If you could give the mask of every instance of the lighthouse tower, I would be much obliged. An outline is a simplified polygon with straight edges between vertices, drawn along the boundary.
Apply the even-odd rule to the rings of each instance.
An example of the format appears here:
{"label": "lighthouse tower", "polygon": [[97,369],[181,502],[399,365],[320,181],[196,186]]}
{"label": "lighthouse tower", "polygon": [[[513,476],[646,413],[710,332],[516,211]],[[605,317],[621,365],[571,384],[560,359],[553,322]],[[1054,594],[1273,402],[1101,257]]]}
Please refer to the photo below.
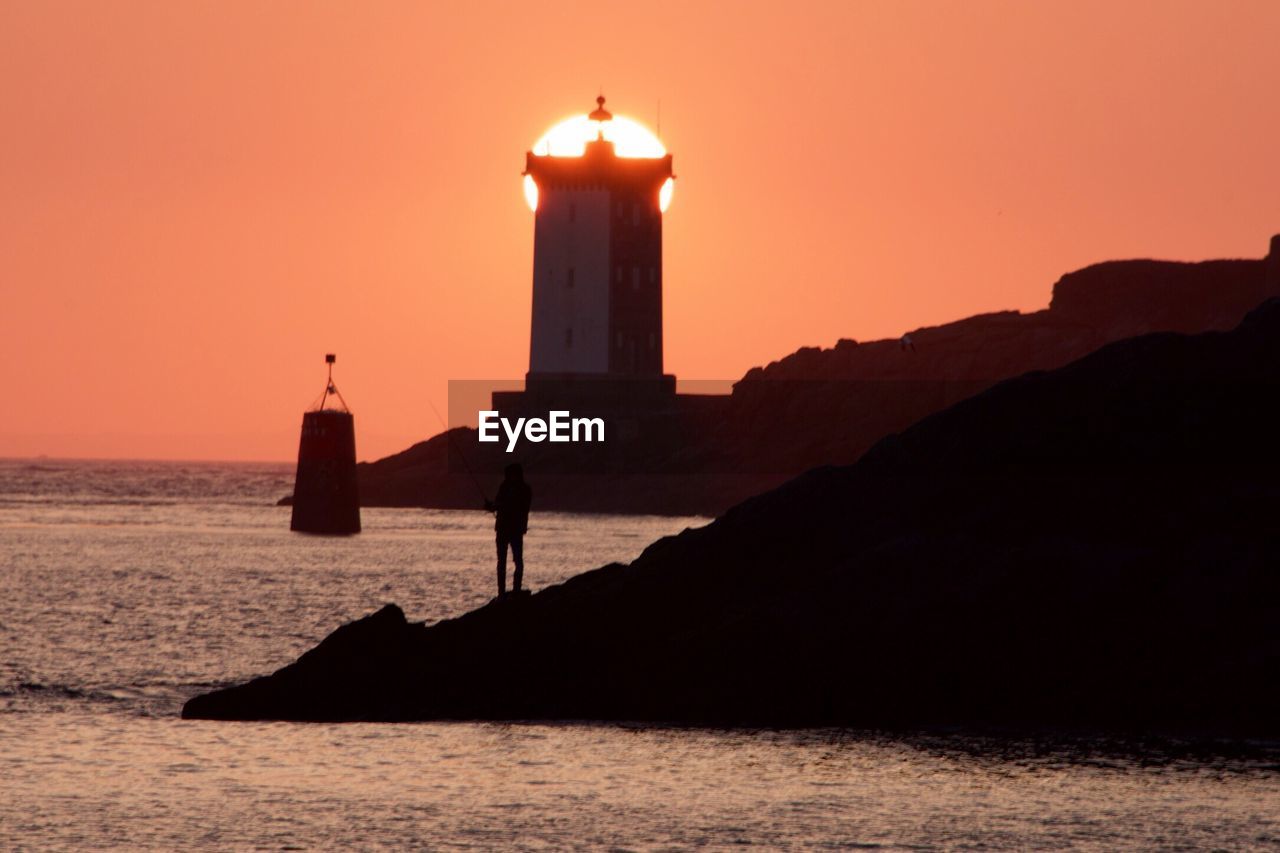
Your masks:
{"label": "lighthouse tower", "polygon": [[580,156],[539,155],[530,150],[526,158],[525,182],[534,184],[531,199],[536,198],[531,342],[528,387],[591,379],[646,380],[674,389],[674,378],[663,374],[662,303],[662,213],[659,193],[672,176],[672,157],[621,157],[607,137],[612,116],[599,96],[596,109],[587,116],[596,132]]}

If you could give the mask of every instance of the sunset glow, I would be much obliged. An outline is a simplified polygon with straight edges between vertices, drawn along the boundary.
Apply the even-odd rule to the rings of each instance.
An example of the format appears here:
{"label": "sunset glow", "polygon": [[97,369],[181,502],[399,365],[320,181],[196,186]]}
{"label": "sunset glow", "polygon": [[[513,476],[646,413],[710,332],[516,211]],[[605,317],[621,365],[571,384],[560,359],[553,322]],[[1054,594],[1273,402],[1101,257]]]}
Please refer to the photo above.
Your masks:
{"label": "sunset glow", "polygon": [[[983,312],[1044,309],[1061,275],[1107,258],[1261,258],[1280,223],[1275,141],[1280,135],[1280,73],[1274,50],[1280,3],[1268,1],[1130,3],[1085,0],[857,3],[832,0],[793,5],[656,3],[627,7],[573,0],[536,14],[517,4],[319,4],[60,0],[56,3],[6,3],[0,13],[0,115],[0,365],[7,366],[0,456],[296,460],[300,415],[323,388],[325,352],[339,353],[339,387],[359,419],[358,457],[376,460],[437,433],[451,378],[523,379],[529,363],[532,222],[517,193],[527,150],[562,118],[579,124],[604,93],[613,138],[641,118],[639,140],[615,138],[622,156],[674,155],[682,202],[663,217],[663,368],[681,377],[729,382],[803,347],[885,339]],[[204,380],[214,363],[228,381],[212,394]]]}
{"label": "sunset glow", "polygon": [[[614,115],[611,120],[603,122],[592,121],[585,113],[562,121],[543,134],[531,149],[536,156],[577,157],[583,155],[587,143],[596,139],[599,134],[614,144],[616,156],[631,158],[658,158],[666,155],[666,149],[658,137],[641,123],[624,116]],[[525,199],[532,211],[537,209],[538,189],[532,178],[526,174],[523,181]],[[668,179],[660,189],[659,208],[664,212],[668,209],[674,190],[674,179]]]}

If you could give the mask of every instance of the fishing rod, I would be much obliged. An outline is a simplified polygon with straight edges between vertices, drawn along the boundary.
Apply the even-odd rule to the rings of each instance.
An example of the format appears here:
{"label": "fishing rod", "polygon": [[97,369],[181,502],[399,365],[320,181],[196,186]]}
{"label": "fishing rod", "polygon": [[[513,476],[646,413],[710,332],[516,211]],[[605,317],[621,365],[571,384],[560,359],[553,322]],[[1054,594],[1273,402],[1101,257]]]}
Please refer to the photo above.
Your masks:
{"label": "fishing rod", "polygon": [[427,400],[433,412],[441,424],[449,446],[454,449],[463,465],[465,471],[481,495],[486,506],[490,503],[487,494],[470,467],[462,450],[453,440],[452,431],[432,400]]}

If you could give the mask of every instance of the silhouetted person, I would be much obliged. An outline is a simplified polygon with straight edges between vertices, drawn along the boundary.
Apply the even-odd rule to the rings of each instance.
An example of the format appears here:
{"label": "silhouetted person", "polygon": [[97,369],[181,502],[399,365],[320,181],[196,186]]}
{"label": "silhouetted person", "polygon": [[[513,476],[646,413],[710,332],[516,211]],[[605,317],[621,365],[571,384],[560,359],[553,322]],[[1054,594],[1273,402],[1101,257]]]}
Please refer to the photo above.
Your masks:
{"label": "silhouetted person", "polygon": [[522,467],[518,464],[506,465],[504,479],[493,501],[485,500],[485,509],[496,513],[495,526],[497,554],[497,575],[499,596],[505,595],[506,567],[506,553],[509,545],[514,563],[513,592],[521,591],[523,568],[523,535],[527,532],[528,518],[531,502],[531,488],[524,482]]}

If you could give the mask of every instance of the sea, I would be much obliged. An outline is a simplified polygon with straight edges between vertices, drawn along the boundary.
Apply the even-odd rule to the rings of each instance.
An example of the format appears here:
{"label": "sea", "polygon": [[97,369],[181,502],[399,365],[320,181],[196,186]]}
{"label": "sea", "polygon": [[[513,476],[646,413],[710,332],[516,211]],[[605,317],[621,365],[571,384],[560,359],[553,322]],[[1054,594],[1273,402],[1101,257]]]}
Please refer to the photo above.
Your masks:
{"label": "sea", "polygon": [[[1280,849],[1280,742],[1093,733],[717,729],[591,722],[360,724],[227,723],[179,719],[186,698],[282,668],[340,625],[395,601],[411,619],[435,622],[480,606],[494,594],[492,519],[482,511],[363,509],[364,533],[341,539],[294,534],[278,499],[291,491],[293,469],[285,464],[0,460],[0,849],[603,849],[626,850],[737,849]],[[649,542],[709,519],[537,513],[536,504],[526,545],[526,580],[536,590],[607,562],[633,560]]]}

